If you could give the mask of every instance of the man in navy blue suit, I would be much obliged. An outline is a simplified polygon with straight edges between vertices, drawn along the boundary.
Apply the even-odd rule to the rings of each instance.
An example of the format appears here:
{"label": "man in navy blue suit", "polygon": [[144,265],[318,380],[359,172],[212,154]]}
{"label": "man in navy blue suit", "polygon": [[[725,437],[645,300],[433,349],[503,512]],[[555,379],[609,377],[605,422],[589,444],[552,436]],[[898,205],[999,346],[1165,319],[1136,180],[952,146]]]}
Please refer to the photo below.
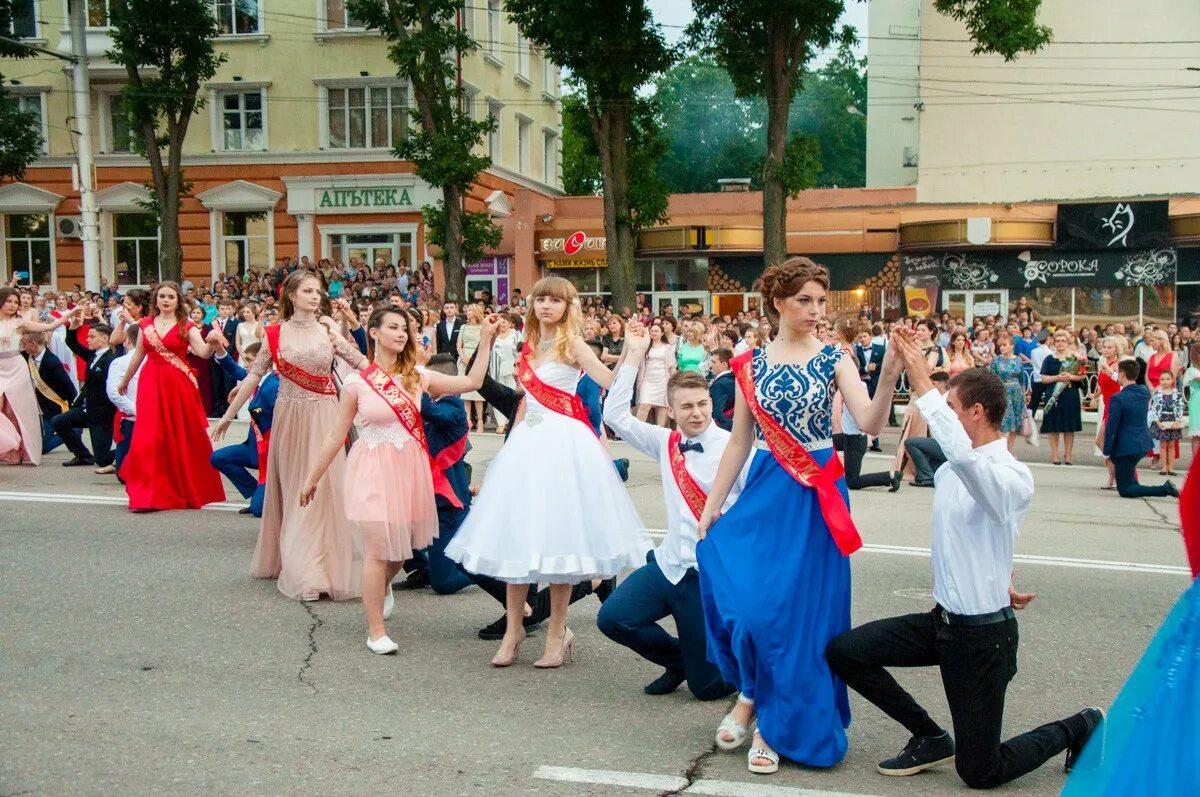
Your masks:
{"label": "man in navy blue suit", "polygon": [[1122,360],[1118,365],[1118,384],[1122,387],[1110,401],[1108,419],[1105,426],[1103,453],[1113,464],[1117,490],[1120,496],[1135,498],[1145,497],[1178,496],[1178,488],[1170,481],[1154,486],[1141,485],[1137,482],[1136,469],[1138,463],[1152,447],[1153,442],[1148,430],[1147,422],[1150,394],[1147,386],[1137,383],[1140,366],[1137,360]]}
{"label": "man in navy blue suit", "polygon": [[47,335],[41,332],[27,332],[22,337],[22,346],[29,364],[41,415],[42,437],[42,454],[48,453],[63,444],[51,423],[54,417],[66,412],[78,392],[61,360],[46,347]]}
{"label": "man in navy blue suit", "polygon": [[[239,512],[261,518],[265,491],[263,480],[250,474],[250,469],[260,470],[258,438],[268,439],[272,425],[274,407],[279,387],[279,378],[273,370],[263,378],[249,405],[252,426],[244,442],[215,450],[209,459],[214,468],[227,477],[243,497],[250,500],[249,506]],[[218,335],[210,335],[209,342],[216,350],[214,358],[225,375],[235,384],[246,377],[260,350],[260,343],[249,344],[241,354],[242,364],[234,362],[226,349],[224,340]]]}
{"label": "man in navy blue suit", "polygon": [[732,429],[736,387],[736,380],[730,368],[730,363],[733,357],[732,351],[726,348],[718,348],[711,353],[710,368],[713,378],[709,385],[711,400],[713,421],[720,428],[731,433]]}

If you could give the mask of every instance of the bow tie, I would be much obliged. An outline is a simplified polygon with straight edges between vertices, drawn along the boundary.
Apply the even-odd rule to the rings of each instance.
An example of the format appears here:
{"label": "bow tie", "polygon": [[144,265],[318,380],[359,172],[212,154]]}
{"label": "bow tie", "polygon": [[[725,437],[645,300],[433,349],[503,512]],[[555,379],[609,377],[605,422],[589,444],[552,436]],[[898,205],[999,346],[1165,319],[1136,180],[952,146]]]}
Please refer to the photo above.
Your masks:
{"label": "bow tie", "polygon": [[685,454],[690,450],[699,453],[703,453],[704,449],[701,443],[697,441],[684,441],[679,444],[679,451]]}

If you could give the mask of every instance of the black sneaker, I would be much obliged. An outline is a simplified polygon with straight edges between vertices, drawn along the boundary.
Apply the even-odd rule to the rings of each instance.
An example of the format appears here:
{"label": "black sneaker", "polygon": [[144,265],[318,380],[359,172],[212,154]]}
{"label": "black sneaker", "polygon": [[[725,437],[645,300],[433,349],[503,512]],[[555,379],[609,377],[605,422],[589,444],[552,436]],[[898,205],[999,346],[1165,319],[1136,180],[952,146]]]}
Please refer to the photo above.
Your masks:
{"label": "black sneaker", "polygon": [[649,684],[644,687],[643,691],[648,695],[656,696],[669,694],[673,692],[686,680],[684,672],[679,670],[667,669],[662,675]]}
{"label": "black sneaker", "polygon": [[934,737],[930,736],[912,737],[902,752],[898,755],[879,764],[877,770],[880,774],[899,777],[910,776],[933,767],[952,762],[954,758],[954,743],[948,733],[943,732],[941,736]]}
{"label": "black sneaker", "polygon": [[1079,757],[1087,744],[1094,734],[1097,728],[1101,726],[1105,718],[1103,710],[1097,707],[1088,707],[1075,716],[1080,718],[1086,727],[1081,737],[1068,747],[1064,764],[1064,772],[1070,773],[1078,761]]}

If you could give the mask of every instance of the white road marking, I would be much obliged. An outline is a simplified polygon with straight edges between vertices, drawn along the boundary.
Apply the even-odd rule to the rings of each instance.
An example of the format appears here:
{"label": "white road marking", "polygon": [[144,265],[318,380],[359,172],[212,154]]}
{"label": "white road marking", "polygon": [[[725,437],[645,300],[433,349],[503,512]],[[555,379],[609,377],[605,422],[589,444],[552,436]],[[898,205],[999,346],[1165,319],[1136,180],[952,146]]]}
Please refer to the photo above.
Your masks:
{"label": "white road marking", "polygon": [[[28,502],[33,503],[46,503],[127,506],[127,497],[80,494],[39,493],[0,491],[0,501]],[[202,509],[218,511],[237,511],[249,505],[227,502],[208,504]]]}
{"label": "white road marking", "polygon": [[683,777],[604,770],[591,770],[569,767],[541,766],[534,773],[532,777],[562,782],[644,789],[662,792],[676,792],[686,795],[707,795],[711,797],[871,797],[866,795],[758,783],[700,779],[689,786]]}
{"label": "white road marking", "polygon": [[[1171,575],[1191,575],[1188,567],[1171,565],[1021,554],[1015,554],[1013,562],[1063,567],[1068,568]],[[99,495],[0,491],[0,501],[89,505],[125,506],[127,501],[125,497]],[[932,550],[925,547],[871,544],[864,544],[862,552],[929,558]],[[204,510],[235,512],[243,508],[248,504],[224,502],[205,505]],[[662,529],[645,528],[645,532],[654,539],[661,539],[667,532]]]}

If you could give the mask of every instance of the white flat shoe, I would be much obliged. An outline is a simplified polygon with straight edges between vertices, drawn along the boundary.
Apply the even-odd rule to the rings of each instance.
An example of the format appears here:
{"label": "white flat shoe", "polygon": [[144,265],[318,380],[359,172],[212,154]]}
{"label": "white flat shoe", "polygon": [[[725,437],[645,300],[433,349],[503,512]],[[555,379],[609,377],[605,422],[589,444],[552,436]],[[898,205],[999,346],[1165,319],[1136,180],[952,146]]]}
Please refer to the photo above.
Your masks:
{"label": "white flat shoe", "polygon": [[393,592],[390,583],[387,587],[383,603],[382,615],[384,620],[389,619],[393,614],[395,603]]}
{"label": "white flat shoe", "polygon": [[[762,747],[751,746],[748,752],[748,769],[751,773],[758,774],[773,774],[777,772],[779,768],[779,757],[777,753]],[[771,763],[766,764],[756,764],[754,759],[765,759]]]}
{"label": "white flat shoe", "polygon": [[398,645],[386,635],[373,640],[368,638],[367,646],[372,652],[382,655],[393,654],[398,651]]}
{"label": "white flat shoe", "polygon": [[[716,745],[721,749],[727,751],[735,750],[745,742],[748,732],[747,727],[733,720],[732,714],[727,714],[719,725],[715,738]],[[733,739],[727,739],[723,736],[728,731]]]}

